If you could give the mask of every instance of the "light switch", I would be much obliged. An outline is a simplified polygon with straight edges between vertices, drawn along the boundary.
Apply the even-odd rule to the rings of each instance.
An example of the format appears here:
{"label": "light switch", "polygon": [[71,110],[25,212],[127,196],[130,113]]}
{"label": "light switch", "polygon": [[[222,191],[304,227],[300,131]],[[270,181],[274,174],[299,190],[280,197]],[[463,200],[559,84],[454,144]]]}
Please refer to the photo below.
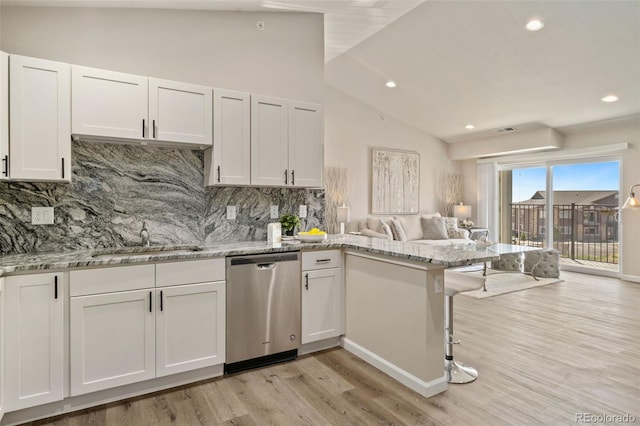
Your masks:
{"label": "light switch", "polygon": [[278,205],[271,205],[270,208],[270,219],[278,219],[279,215]]}
{"label": "light switch", "polygon": [[299,217],[302,218],[306,218],[307,216],[307,206],[305,205],[300,205],[299,208]]}
{"label": "light switch", "polygon": [[236,206],[227,206],[227,220],[236,220]]}

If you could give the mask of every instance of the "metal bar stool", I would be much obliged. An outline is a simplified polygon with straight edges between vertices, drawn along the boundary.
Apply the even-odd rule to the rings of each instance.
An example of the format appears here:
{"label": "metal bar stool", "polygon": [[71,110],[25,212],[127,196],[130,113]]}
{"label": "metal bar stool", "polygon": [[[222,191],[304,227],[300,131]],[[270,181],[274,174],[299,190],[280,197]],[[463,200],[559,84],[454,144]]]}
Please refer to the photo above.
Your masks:
{"label": "metal bar stool", "polygon": [[478,377],[478,372],[473,367],[454,361],[453,352],[453,345],[461,342],[455,341],[453,335],[453,298],[459,292],[468,291],[483,288],[486,282],[486,277],[482,276],[476,276],[469,273],[459,272],[445,269],[444,279],[445,283],[445,294],[446,298],[445,303],[445,369],[448,383],[455,383],[460,384],[472,382]]}

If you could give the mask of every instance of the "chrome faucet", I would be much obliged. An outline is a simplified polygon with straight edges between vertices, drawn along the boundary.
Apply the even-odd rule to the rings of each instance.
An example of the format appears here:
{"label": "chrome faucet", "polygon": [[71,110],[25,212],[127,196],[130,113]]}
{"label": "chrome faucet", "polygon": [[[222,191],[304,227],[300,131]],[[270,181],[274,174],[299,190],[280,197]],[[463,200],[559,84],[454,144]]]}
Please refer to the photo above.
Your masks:
{"label": "chrome faucet", "polygon": [[150,245],[150,236],[148,227],[146,221],[143,221],[142,228],[140,235],[142,242],[142,246],[147,247],[151,246]]}

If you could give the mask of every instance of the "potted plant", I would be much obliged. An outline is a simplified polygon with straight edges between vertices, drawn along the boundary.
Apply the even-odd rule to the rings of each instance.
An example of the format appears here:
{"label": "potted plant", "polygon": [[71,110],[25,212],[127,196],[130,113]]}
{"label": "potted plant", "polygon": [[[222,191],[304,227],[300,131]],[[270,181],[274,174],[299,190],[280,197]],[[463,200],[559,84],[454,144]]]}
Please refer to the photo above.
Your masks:
{"label": "potted plant", "polygon": [[282,230],[284,231],[285,235],[292,236],[295,228],[300,226],[301,224],[300,220],[298,216],[294,214],[283,214],[279,220],[281,224]]}

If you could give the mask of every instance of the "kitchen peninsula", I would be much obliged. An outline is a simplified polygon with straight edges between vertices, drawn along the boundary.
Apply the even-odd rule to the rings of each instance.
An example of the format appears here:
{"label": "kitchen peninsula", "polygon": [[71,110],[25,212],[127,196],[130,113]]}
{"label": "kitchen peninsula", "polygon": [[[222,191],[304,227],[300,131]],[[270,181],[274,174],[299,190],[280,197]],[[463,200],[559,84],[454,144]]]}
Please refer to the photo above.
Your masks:
{"label": "kitchen peninsula", "polygon": [[[73,337],[82,335],[82,327],[73,324],[74,311],[78,315],[91,297],[105,296],[91,288],[98,285],[108,286],[114,297],[139,292],[143,297],[131,303],[141,303],[143,312],[158,318],[157,310],[152,313],[150,294],[169,294],[167,285],[203,282],[219,287],[210,291],[224,301],[224,256],[299,251],[303,253],[340,252],[344,286],[339,298],[340,325],[334,337],[302,345],[299,353],[307,353],[334,346],[340,345],[412,389],[427,397],[446,390],[447,385],[443,370],[444,289],[444,267],[495,260],[499,255],[490,249],[479,249],[473,244],[435,247],[349,235],[336,235],[320,243],[279,244],[273,245],[262,242],[237,242],[198,246],[177,246],[139,247],[15,255],[0,257],[0,280],[4,280],[4,325],[6,333],[5,354],[5,372],[12,372],[5,379],[5,415],[2,424],[10,424],[59,414],[222,375],[224,360],[224,323],[215,334],[218,340],[217,353],[205,363],[200,361],[176,369],[161,363],[160,348],[153,347],[150,372],[133,381],[130,374],[116,374],[107,367],[91,368],[76,365],[82,350],[74,347]],[[38,356],[47,353],[45,362],[35,361],[42,370],[25,370],[13,365],[24,353],[9,355],[17,349],[8,342],[16,336],[15,304],[30,291],[36,291],[43,298],[50,294],[55,307],[43,312],[38,321],[51,324],[44,334],[60,341],[52,351],[37,351]],[[38,286],[14,296],[10,305],[6,302],[14,291],[12,284],[47,275],[53,276],[55,284],[49,288],[38,282]],[[188,276],[199,270],[208,273],[207,279],[176,282],[170,278],[176,269]],[[134,280],[138,273],[144,283],[130,288],[123,285]],[[90,343],[78,337],[79,347],[91,348]],[[106,377],[101,379],[86,377],[86,371]],[[84,274],[93,278],[82,281],[75,278]],[[137,375],[144,369],[131,368]],[[223,303],[216,306],[224,313]],[[18,383],[21,390],[11,388]],[[33,377],[36,372],[45,378]]]}

